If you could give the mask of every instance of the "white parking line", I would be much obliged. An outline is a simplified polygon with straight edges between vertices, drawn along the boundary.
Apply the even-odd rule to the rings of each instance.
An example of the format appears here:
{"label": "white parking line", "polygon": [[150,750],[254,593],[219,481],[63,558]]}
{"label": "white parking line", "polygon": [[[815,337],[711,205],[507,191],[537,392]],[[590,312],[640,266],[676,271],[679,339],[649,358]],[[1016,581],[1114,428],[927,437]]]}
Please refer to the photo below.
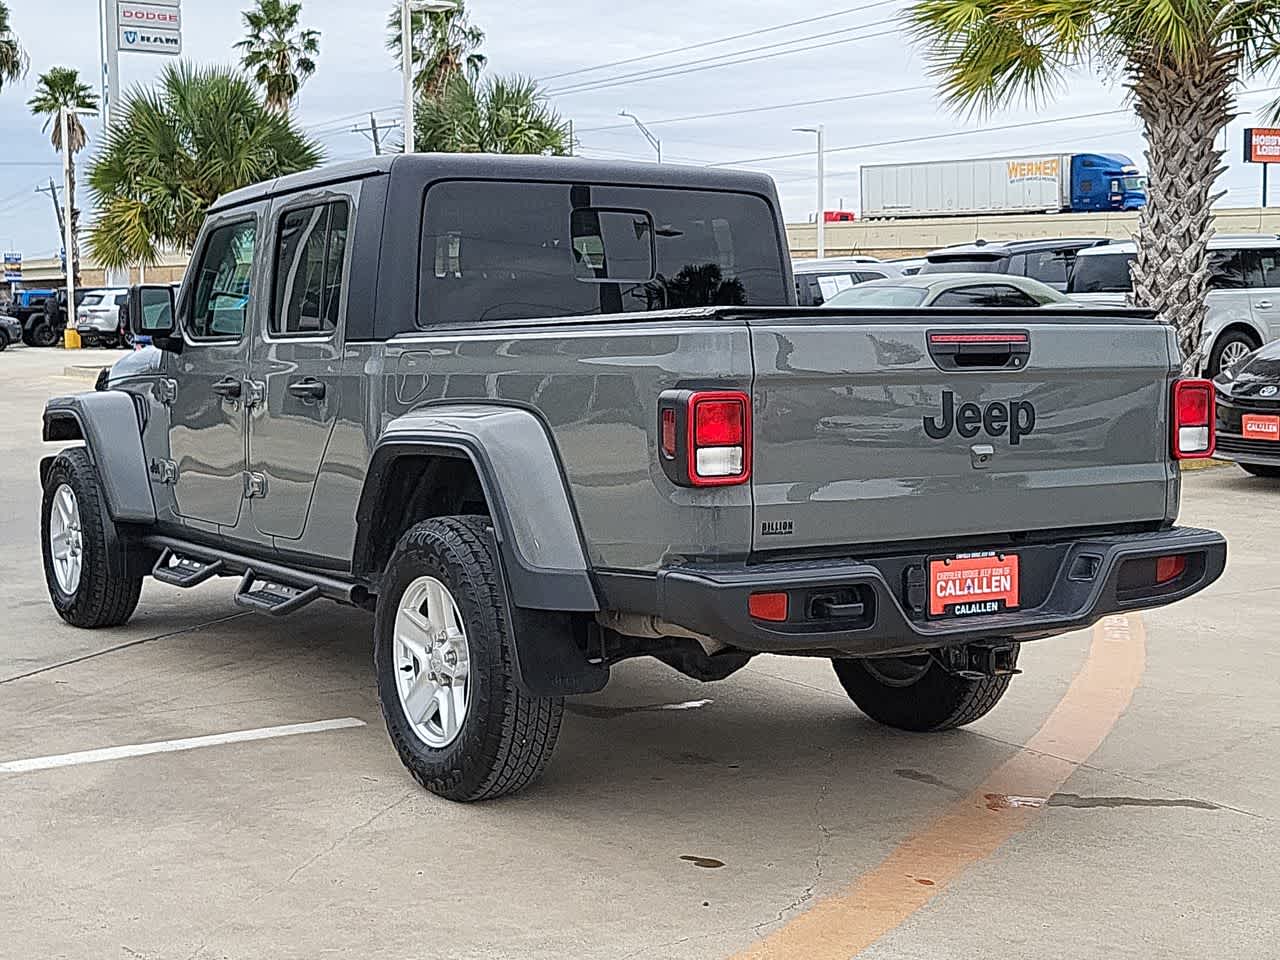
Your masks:
{"label": "white parking line", "polygon": [[183,751],[226,744],[292,736],[365,726],[365,722],[356,718],[342,718],[229,732],[204,736],[104,748],[65,754],[0,762],[0,773],[23,773],[54,768],[102,762],[161,753]]}

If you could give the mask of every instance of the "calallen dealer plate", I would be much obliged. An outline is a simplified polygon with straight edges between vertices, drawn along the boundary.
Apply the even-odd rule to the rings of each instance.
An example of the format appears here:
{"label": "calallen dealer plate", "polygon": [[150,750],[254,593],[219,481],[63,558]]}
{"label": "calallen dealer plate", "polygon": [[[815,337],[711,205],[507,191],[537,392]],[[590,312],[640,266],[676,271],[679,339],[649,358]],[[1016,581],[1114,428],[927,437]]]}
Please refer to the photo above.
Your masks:
{"label": "calallen dealer plate", "polygon": [[1019,558],[1015,553],[968,553],[929,560],[929,616],[934,617],[982,615],[1018,608],[1020,604],[1019,583]]}

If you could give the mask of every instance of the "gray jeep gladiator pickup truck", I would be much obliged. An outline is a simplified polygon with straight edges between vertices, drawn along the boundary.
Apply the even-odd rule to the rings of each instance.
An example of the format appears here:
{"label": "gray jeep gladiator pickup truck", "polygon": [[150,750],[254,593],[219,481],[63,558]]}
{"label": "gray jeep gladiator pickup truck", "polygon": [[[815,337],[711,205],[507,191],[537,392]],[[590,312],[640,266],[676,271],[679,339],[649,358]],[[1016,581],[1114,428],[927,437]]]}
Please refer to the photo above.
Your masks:
{"label": "gray jeep gladiator pickup truck", "polygon": [[1213,392],[1205,381],[1181,380],[1174,333],[1139,313],[1103,310],[799,309],[774,185],[766,176],[692,168],[599,164],[571,159],[410,155],[326,168],[233,192],[212,206],[182,289],[143,285],[130,291],[130,323],[156,346],[122,359],[92,392],[47,403],[43,439],[75,444],[42,461],[42,541],[48,591],[63,620],[88,629],[125,623],[147,575],[178,588],[236,575],[238,605],[281,617],[323,597],[372,611],[377,691],[391,738],[406,767],[426,788],[456,801],[495,797],[531,782],[550,759],[566,696],[601,690],[615,662],[649,655],[698,680],[724,679],[760,653],[827,657],[856,706],[879,722],[907,730],[942,731],[984,716],[1007,690],[1022,642],[1081,628],[1108,614],[1164,605],[1202,590],[1223,572],[1227,545],[1218,533],[1177,527],[1180,459],[1212,452]]}

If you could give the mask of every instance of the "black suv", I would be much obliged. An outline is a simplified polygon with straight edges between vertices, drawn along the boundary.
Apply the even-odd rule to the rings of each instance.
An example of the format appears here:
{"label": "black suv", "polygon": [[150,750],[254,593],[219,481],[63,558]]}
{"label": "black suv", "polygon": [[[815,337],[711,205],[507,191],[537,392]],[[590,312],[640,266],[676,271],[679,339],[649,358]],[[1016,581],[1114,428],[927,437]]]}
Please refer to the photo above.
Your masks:
{"label": "black suv", "polygon": [[1052,239],[993,242],[979,241],[975,244],[947,247],[930,253],[920,269],[920,274],[965,272],[1010,274],[1031,277],[1061,292],[1066,290],[1069,275],[1078,250],[1106,244],[1109,240],[1098,238],[1058,238]]}

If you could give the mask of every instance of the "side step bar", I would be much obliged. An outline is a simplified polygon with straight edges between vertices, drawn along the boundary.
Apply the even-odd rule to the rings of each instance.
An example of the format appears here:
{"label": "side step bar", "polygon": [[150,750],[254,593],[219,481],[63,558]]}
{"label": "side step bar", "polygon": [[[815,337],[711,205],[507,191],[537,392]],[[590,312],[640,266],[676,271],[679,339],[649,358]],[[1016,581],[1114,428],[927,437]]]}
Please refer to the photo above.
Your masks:
{"label": "side step bar", "polygon": [[224,565],[222,560],[205,561],[181,555],[169,548],[165,547],[153,568],[152,575],[157,580],[176,587],[191,588],[203,583],[222,572]]}
{"label": "side step bar", "polygon": [[234,599],[235,605],[280,618],[296,611],[322,596],[319,587],[314,585],[302,588],[266,581],[259,582],[253,568],[244,573]]}
{"label": "side step bar", "polygon": [[164,536],[150,536],[143,539],[144,545],[160,550],[161,554],[152,572],[156,579],[177,587],[190,588],[205,582],[215,576],[240,575],[241,582],[234,599],[237,606],[278,617],[288,615],[322,597],[345,603],[355,603],[358,584],[321,573],[289,567],[236,554],[217,548]]}

